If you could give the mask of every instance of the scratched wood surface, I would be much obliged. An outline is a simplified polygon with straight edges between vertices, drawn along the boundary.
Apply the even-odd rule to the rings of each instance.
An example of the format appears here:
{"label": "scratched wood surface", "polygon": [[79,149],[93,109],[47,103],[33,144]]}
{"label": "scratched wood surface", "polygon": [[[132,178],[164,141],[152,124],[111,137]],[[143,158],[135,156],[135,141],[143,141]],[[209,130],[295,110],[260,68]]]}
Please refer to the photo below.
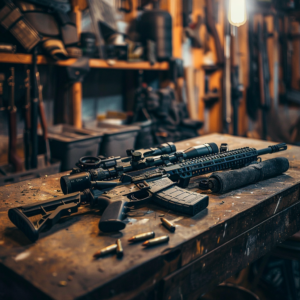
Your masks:
{"label": "scratched wood surface", "polygon": [[[58,174],[38,179],[0,188],[0,298],[17,299],[21,292],[26,300],[36,295],[37,299],[147,299],[178,299],[192,291],[198,298],[199,290],[203,291],[211,284],[217,284],[231,275],[233,271],[244,266],[299,230],[300,222],[299,214],[300,152],[298,147],[289,146],[287,151],[271,155],[262,155],[263,160],[280,156],[287,157],[290,161],[290,169],[284,175],[271,179],[222,195],[210,195],[210,203],[207,209],[193,217],[172,212],[151,204],[131,213],[126,228],[122,232],[107,234],[99,232],[98,225],[101,212],[82,207],[75,216],[64,218],[50,230],[42,233],[39,240],[33,244],[8,220],[7,213],[9,208],[32,203],[62,195],[59,180],[62,174]],[[178,150],[209,142],[222,143],[227,142],[232,149],[248,146],[260,149],[274,143],[225,135],[213,134],[177,143]],[[127,241],[132,235],[154,230],[157,236],[169,234],[170,242],[146,250],[139,244],[130,245]],[[123,259],[118,259],[112,255],[95,260],[91,257],[98,250],[115,242],[117,238],[121,238],[124,250]],[[175,233],[171,233],[160,224],[160,214],[173,221],[177,226]],[[190,190],[201,192],[197,187],[197,177],[189,185]],[[195,278],[202,273],[208,278],[202,283]],[[211,266],[211,270],[202,268],[206,260]],[[236,254],[232,256],[232,248]]]}

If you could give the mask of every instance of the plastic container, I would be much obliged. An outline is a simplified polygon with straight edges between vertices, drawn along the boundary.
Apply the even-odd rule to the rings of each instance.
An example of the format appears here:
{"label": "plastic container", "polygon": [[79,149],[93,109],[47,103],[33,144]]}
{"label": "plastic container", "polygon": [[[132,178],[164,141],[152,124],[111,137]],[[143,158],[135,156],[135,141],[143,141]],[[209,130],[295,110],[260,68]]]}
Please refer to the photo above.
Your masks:
{"label": "plastic container", "polygon": [[106,121],[101,122],[93,121],[94,122],[89,122],[85,124],[85,129],[92,130],[98,133],[103,134],[103,139],[100,147],[99,154],[106,157],[115,156],[126,156],[126,149],[134,149],[137,136],[140,130],[140,126],[126,125],[116,125],[104,122]]}
{"label": "plastic container", "polygon": [[86,156],[97,156],[102,139],[102,133],[85,129],[78,129],[74,127],[69,125],[59,124],[48,128],[48,136],[50,145],[51,155],[52,157],[61,161],[61,171],[66,171],[72,169],[81,157]]}
{"label": "plastic container", "polygon": [[132,125],[140,127],[140,130],[137,136],[134,149],[136,150],[141,149],[146,149],[150,148],[154,146],[154,142],[152,134],[152,121],[150,120],[146,120],[148,121],[137,122],[132,124]]}

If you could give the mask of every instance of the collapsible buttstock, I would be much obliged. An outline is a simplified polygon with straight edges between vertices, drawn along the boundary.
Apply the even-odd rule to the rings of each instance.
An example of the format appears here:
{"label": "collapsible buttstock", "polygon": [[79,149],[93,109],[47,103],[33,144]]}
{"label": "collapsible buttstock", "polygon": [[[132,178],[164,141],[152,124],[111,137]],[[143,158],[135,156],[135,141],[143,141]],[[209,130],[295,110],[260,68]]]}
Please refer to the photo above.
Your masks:
{"label": "collapsible buttstock", "polygon": [[[8,212],[8,216],[12,223],[26,235],[30,241],[35,242],[39,237],[39,233],[46,225],[53,226],[61,217],[70,215],[78,211],[78,207],[81,203],[81,193],[74,193],[67,196],[58,197],[54,199],[47,201],[43,201],[32,204],[10,209]],[[42,216],[35,225],[31,221],[29,217],[37,216],[42,214]]]}
{"label": "collapsible buttstock", "polygon": [[34,242],[38,239],[39,235],[39,232],[34,226],[27,216],[18,208],[13,208],[8,211],[9,220],[10,219],[12,223],[26,235],[30,241]]}

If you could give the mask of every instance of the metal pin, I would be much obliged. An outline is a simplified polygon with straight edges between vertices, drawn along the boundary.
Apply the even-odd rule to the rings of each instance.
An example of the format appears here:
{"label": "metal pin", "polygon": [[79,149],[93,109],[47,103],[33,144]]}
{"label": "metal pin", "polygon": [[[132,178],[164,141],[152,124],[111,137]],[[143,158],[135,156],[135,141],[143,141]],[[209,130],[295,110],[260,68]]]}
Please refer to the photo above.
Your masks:
{"label": "metal pin", "polygon": [[123,249],[122,244],[120,239],[119,238],[116,242],[117,248],[116,247],[117,257],[120,258],[123,256]]}
{"label": "metal pin", "polygon": [[161,221],[163,224],[169,231],[174,232],[175,232],[176,228],[175,225],[168,220],[164,218],[161,218]]}
{"label": "metal pin", "polygon": [[93,256],[95,258],[101,257],[105,255],[116,251],[117,247],[117,244],[112,244],[114,245],[111,245],[100,250],[96,252]]}
{"label": "metal pin", "polygon": [[151,239],[143,243],[142,246],[148,247],[151,246],[157,245],[162,243],[170,241],[169,240],[169,236],[162,236],[157,238]]}
{"label": "metal pin", "polygon": [[137,235],[136,235],[132,237],[127,241],[131,242],[137,242],[146,240],[151,239],[155,237],[155,233],[153,231],[151,232],[144,233]]}

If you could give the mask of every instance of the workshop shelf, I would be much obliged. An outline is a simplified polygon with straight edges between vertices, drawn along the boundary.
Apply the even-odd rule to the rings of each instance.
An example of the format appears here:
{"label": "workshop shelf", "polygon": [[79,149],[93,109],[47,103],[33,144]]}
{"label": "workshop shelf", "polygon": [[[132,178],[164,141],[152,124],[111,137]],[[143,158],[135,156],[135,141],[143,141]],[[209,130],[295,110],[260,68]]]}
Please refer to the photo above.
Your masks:
{"label": "workshop shelf", "polygon": [[[160,62],[153,65],[146,61],[138,62],[132,62],[112,60],[90,59],[89,62],[91,68],[116,69],[121,69],[144,70],[169,70],[169,62]],[[0,63],[28,64],[32,63],[32,54],[21,54],[1,53],[0,58]],[[38,55],[37,60],[37,64],[54,64],[60,66],[69,66],[73,64],[76,60],[76,58],[72,58],[67,60],[59,61],[56,62],[47,57],[42,55]]]}

